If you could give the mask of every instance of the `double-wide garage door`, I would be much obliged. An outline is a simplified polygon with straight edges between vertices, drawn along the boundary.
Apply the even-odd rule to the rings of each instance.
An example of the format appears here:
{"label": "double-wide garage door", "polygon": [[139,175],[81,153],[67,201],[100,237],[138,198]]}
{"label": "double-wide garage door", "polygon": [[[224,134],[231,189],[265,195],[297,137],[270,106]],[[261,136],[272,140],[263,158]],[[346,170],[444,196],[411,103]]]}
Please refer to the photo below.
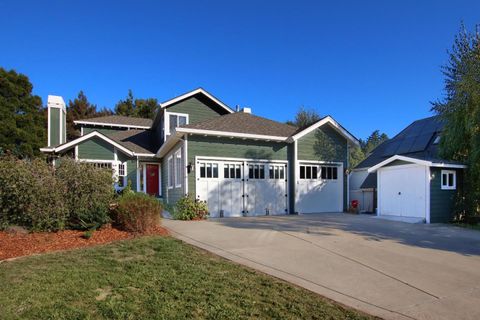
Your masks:
{"label": "double-wide garage door", "polygon": [[229,161],[218,160],[197,160],[196,165],[196,195],[198,200],[207,201],[211,217],[228,217],[285,214],[288,212],[287,175],[287,168],[285,163],[273,162]]}

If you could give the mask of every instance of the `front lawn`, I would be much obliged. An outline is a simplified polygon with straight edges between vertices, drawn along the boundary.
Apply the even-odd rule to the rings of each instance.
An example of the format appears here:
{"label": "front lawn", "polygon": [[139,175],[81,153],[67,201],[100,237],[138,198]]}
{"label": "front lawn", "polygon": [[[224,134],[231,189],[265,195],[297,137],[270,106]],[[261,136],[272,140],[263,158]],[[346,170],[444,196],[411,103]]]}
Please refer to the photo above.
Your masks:
{"label": "front lawn", "polygon": [[198,319],[242,319],[246,318],[291,319],[366,319],[370,317],[335,304],[313,293],[252,270],[227,261],[169,237],[144,237],[103,246],[66,252],[46,254],[0,263],[0,319]]}

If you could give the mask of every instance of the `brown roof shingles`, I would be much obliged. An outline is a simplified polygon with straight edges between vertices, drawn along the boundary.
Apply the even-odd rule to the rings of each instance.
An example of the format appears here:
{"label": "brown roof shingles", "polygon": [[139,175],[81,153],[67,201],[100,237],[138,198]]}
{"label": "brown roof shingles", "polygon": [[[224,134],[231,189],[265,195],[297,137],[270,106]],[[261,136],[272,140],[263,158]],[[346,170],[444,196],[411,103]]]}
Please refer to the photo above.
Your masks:
{"label": "brown roof shingles", "polygon": [[188,125],[181,127],[195,129],[215,131],[221,131],[235,133],[240,133],[261,135],[270,136],[288,137],[297,131],[296,127],[257,116],[248,113],[238,112],[221,116],[220,116],[204,121]]}
{"label": "brown roof shingles", "polygon": [[149,154],[157,152],[159,147],[156,141],[155,136],[153,131],[147,130],[125,130],[107,134],[105,135],[130,150],[136,153],[147,153]]}

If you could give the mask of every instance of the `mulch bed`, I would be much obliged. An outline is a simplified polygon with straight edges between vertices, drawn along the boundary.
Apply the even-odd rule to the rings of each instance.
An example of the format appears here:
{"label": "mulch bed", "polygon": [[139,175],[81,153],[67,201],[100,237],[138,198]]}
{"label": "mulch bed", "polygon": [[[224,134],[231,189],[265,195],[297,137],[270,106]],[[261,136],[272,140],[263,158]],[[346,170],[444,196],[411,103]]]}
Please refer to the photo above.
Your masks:
{"label": "mulch bed", "polygon": [[92,246],[109,243],[115,241],[133,238],[137,236],[150,235],[159,235],[164,236],[168,235],[168,231],[164,228],[159,226],[150,232],[141,235],[119,230],[110,226],[94,231],[92,236],[88,239],[83,238],[85,231],[67,230],[56,232],[39,232],[31,233],[12,231],[14,232],[0,232],[0,261],[7,259],[41,253]]}

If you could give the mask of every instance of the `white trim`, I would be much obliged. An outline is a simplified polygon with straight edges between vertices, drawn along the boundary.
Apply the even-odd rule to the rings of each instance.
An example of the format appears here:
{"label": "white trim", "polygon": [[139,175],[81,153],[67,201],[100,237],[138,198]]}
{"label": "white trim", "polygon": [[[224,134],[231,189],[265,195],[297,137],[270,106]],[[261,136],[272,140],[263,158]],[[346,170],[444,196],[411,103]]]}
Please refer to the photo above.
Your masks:
{"label": "white trim", "polygon": [[[97,137],[111,144],[126,154],[134,157],[134,153],[111,139],[97,131],[93,131],[83,136],[62,145],[58,147],[49,149],[53,151],[54,152],[60,152],[64,150],[68,149],[84,141],[94,137]],[[47,150],[47,147],[42,149]]]}
{"label": "white trim", "polygon": [[138,157],[155,157],[155,154],[153,153],[135,153],[134,151],[134,155]]}
{"label": "white trim", "polygon": [[[172,179],[175,180],[175,167],[173,154],[171,154],[167,159],[167,189],[173,189],[174,187],[174,181],[171,181]],[[170,161],[172,161],[173,165],[173,176],[172,178],[170,175],[171,170]]]}
{"label": "white trim", "polygon": [[[425,171],[425,175],[427,180],[425,184],[426,184],[426,193],[425,191],[426,197],[426,209],[425,222],[429,224],[431,219],[430,215],[431,215],[430,201],[431,201],[430,197],[431,181],[431,174],[430,169],[429,167],[425,167],[426,173]],[[377,201],[378,203],[378,198]]]}
{"label": "white trim", "polygon": [[352,135],[347,131],[337,122],[330,116],[326,116],[326,117],[322,119],[308,127],[296,134],[289,138],[289,142],[294,141],[295,141],[309,133],[310,133],[327,123],[329,123],[332,127],[338,131],[355,145],[359,146],[359,141]]}
{"label": "white trim", "polygon": [[186,135],[184,139],[183,149],[184,163],[184,194],[187,195],[188,195],[189,190],[188,181],[188,174],[189,174],[187,169],[188,167],[188,135]]}
{"label": "white trim", "polygon": [[94,163],[112,163],[112,164],[116,162],[113,160],[104,160],[88,159],[80,159],[77,161],[81,162]]}
{"label": "white trim", "polygon": [[107,123],[90,121],[82,120],[78,120],[74,121],[74,124],[95,125],[103,126],[116,127],[121,127],[131,129],[129,128],[142,129],[149,129],[152,127],[150,126],[149,126],[129,125],[125,124]]}
{"label": "white trim", "polygon": [[251,162],[272,163],[288,163],[288,160],[275,160],[263,159],[243,158],[223,157],[203,156],[195,156],[195,163],[199,160],[209,160],[230,161],[237,161],[241,162],[244,161]]}
{"label": "white trim", "polygon": [[83,130],[85,128],[81,127],[80,128],[80,132],[82,137],[84,135]]}
{"label": "white trim", "polygon": [[203,94],[216,103],[224,109],[230,113],[234,113],[234,111],[229,107],[225,104],[203,89],[199,88],[181,95],[172,99],[166,101],[160,104],[160,108],[166,108],[169,106],[178,102],[186,99],[199,93]]}
{"label": "white trim", "polygon": [[[51,112],[51,107],[52,106],[48,105],[47,110],[47,115],[48,119],[47,124],[47,128],[48,132],[47,139],[48,146],[51,146]],[[41,151],[43,150],[41,149],[40,149]]]}
{"label": "white trim", "polygon": [[431,167],[457,168],[466,168],[466,165],[456,164],[434,163],[434,162],[408,157],[400,155],[395,155],[387,159],[368,169],[368,173],[371,173],[376,171],[380,168],[394,161],[399,160],[409,162],[420,165]]}
{"label": "white trim", "polygon": [[75,160],[78,160],[78,145],[76,145],[74,150],[76,150],[74,152],[75,156]]}
{"label": "white trim", "polygon": [[265,135],[252,134],[242,133],[230,132],[211,130],[188,128],[179,127],[176,131],[180,133],[203,134],[205,135],[218,136],[232,137],[245,138],[261,140],[273,141],[286,142],[288,137],[273,136]]}
{"label": "white trim", "polygon": [[294,143],[294,147],[293,164],[292,164],[294,172],[294,188],[293,193],[294,191],[293,198],[293,210],[292,214],[296,214],[297,212],[296,207],[297,209],[296,201],[297,187],[298,189],[297,185],[299,182],[299,176],[298,155],[298,141],[294,139],[293,145]]}
{"label": "white trim", "polygon": [[181,188],[182,186],[182,181],[183,179],[182,175],[183,171],[181,166],[180,168],[178,165],[178,159],[183,162],[182,159],[182,148],[178,148],[174,153],[174,184],[175,188]]}
{"label": "white trim", "polygon": [[[455,170],[441,170],[440,174],[441,174],[440,178],[440,182],[441,190],[456,190],[456,175],[457,175]],[[453,186],[449,186],[448,183],[448,175],[449,175],[452,174],[453,176]],[[447,183],[446,185],[444,184],[443,175],[446,174],[447,176]]]}

